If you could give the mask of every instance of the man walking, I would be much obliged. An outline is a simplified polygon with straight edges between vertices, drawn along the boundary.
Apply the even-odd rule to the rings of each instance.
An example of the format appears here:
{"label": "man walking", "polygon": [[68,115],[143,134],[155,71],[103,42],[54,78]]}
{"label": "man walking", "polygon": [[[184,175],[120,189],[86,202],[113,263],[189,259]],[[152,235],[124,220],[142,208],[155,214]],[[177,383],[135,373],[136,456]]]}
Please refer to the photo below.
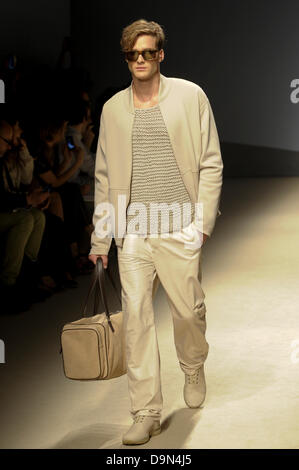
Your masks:
{"label": "man walking", "polygon": [[[126,339],[127,373],[133,425],[123,437],[123,444],[142,444],[161,431],[160,421],[163,402],[160,375],[160,359],[153,310],[153,293],[158,278],[166,292],[172,314],[175,346],[180,366],[185,375],[184,398],[188,407],[197,408],[203,403],[206,392],[204,365],[209,347],[205,337],[206,327],[204,293],[201,287],[201,261],[202,245],[213,230],[219,210],[223,166],[216,127],[208,98],[199,86],[187,80],[166,77],[160,73],[160,64],[164,59],[164,32],[160,25],[152,21],[138,20],[123,29],[121,44],[132,79],[131,85],[108,100],[103,107],[96,160],[94,229],[91,242],[90,259],[95,263],[100,255],[106,269],[112,236],[117,246]],[[113,211],[107,209],[104,219],[113,230],[102,231],[100,207],[104,207],[113,206]]]}

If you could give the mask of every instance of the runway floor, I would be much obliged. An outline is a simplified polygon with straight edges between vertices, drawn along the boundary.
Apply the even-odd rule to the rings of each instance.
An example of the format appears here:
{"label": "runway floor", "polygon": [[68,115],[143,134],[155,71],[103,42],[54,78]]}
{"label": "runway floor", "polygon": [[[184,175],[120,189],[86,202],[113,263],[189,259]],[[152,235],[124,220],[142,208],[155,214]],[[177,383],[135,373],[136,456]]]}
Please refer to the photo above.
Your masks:
{"label": "runway floor", "polygon": [[[186,407],[183,398],[184,376],[179,366],[174,346],[172,321],[165,293],[160,286],[154,302],[161,361],[164,405],[162,416],[162,433],[138,448],[151,449],[299,449],[299,177],[281,178],[231,178],[224,181],[221,204],[222,215],[218,218],[213,235],[206,243],[203,250],[203,286],[206,296],[209,354],[206,364],[207,395],[203,408],[193,410]],[[0,316],[0,338],[5,342],[5,363],[0,365],[0,412],[1,418],[0,449],[122,449],[121,437],[131,424],[126,376],[107,381],[83,382],[65,379],[59,352],[61,328],[65,323],[79,318],[91,278],[81,276],[79,288],[55,295],[43,303],[35,304],[31,310],[18,316]]]}

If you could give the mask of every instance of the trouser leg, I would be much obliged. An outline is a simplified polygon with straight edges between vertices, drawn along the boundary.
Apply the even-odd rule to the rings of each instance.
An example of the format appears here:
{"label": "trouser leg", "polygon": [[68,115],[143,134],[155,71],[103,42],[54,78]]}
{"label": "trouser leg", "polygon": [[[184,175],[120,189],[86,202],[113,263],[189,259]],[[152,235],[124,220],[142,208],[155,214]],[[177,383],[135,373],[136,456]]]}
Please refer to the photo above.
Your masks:
{"label": "trouser leg", "polygon": [[153,281],[152,296],[153,300],[154,299],[158,290],[160,283],[159,276],[158,278],[157,272]]}
{"label": "trouser leg", "polygon": [[65,278],[65,272],[71,271],[74,269],[73,260],[67,238],[64,223],[61,218],[51,213],[47,212],[45,213],[46,219],[46,225],[40,248],[39,255],[40,269],[42,275],[51,275],[54,279],[59,281]]}
{"label": "trouser leg", "polygon": [[209,347],[205,338],[206,326],[206,309],[204,301],[205,296],[201,286],[201,249],[186,247],[183,240],[170,238],[151,239],[151,243],[154,248],[153,253],[154,263],[161,283],[166,292],[172,314],[174,330],[174,338],[178,360],[181,368],[184,373],[194,373],[205,361],[207,357]]}
{"label": "trouser leg", "polygon": [[32,262],[37,260],[45,227],[45,217],[44,213],[40,210],[35,208],[31,208],[30,212],[33,219],[33,228],[29,237],[27,243],[25,247],[25,253]]}
{"label": "trouser leg", "polygon": [[20,272],[25,248],[34,226],[34,220],[32,214],[28,211],[20,211],[13,213],[0,213],[0,232],[5,232],[6,242],[5,251],[0,276],[0,280],[7,285],[14,285]]}
{"label": "trouser leg", "polygon": [[124,316],[124,324],[126,340],[127,372],[129,394],[131,402],[131,412],[132,416],[140,414],[157,417],[161,417],[162,406],[163,402],[161,388],[160,365],[160,358],[155,324],[152,298],[154,281],[156,272],[152,259],[152,255],[146,240],[139,238],[126,237],[122,248],[118,248],[118,258],[120,278],[122,287],[122,301]]}
{"label": "trouser leg", "polygon": [[81,238],[84,228],[90,224],[90,220],[89,216],[87,212],[86,205],[81,193],[79,185],[75,183],[69,183],[67,182],[61,186],[57,189],[61,197],[62,202],[63,206],[64,216],[64,220],[70,244],[71,243],[78,242]]}

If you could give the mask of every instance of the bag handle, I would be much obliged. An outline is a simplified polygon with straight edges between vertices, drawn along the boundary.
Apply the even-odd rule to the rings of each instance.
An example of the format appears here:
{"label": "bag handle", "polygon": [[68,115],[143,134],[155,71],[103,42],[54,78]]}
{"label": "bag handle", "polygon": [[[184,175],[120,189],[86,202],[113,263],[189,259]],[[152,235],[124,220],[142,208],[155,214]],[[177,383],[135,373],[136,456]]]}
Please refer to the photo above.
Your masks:
{"label": "bag handle", "polygon": [[[112,277],[110,276],[108,271],[103,268],[102,258],[100,256],[97,260],[94,272],[94,278],[91,282],[88,294],[86,299],[84,308],[83,313],[83,317],[86,317],[87,305],[88,301],[92,292],[95,287],[94,308],[94,314],[95,316],[98,310],[99,296],[100,292],[104,306],[106,316],[110,327],[113,332],[115,331],[112,324],[110,319],[110,315],[107,303],[106,293],[104,285],[105,281],[105,271],[107,271],[107,276],[109,277],[110,281],[113,286],[122,309],[122,303],[115,284]],[[62,354],[62,346],[60,346],[60,354]]]}
{"label": "bag handle", "polygon": [[[105,288],[106,276],[110,279],[110,281],[113,286],[121,306],[121,300],[118,294],[117,289],[112,277],[110,276],[108,271],[104,269],[102,259],[100,256],[97,260],[95,268],[95,275],[93,280],[92,280],[83,311],[83,317],[87,316],[86,315],[88,301],[95,287],[94,306],[94,314],[95,316],[98,310],[99,296],[99,289],[100,292],[105,311],[106,316],[110,327],[113,332],[115,332],[110,319],[110,315],[107,301],[106,290]],[[107,271],[107,275],[105,272]]]}

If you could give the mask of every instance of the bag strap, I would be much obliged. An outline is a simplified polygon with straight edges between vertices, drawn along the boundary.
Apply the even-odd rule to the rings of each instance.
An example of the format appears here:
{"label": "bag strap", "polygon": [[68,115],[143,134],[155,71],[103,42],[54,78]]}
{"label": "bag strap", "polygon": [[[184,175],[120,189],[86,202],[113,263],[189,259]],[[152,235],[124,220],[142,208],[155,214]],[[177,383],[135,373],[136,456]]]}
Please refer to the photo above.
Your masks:
{"label": "bag strap", "polygon": [[[99,258],[99,262],[97,264],[97,273],[99,270],[102,274],[102,283],[104,295],[105,295],[105,276],[108,277],[113,287],[120,304],[120,309],[122,309],[122,304],[121,297],[120,297],[116,286],[112,276],[109,273],[109,268],[111,264],[109,262],[108,268],[104,269],[101,262],[102,260],[103,259]],[[102,297],[100,286],[101,277],[100,276],[98,284],[97,282],[95,286],[96,291],[95,292],[94,310],[94,314],[95,316],[98,311],[98,307],[100,295]],[[106,304],[107,304],[107,300],[106,300]]]}
{"label": "bag strap", "polygon": [[116,293],[118,299],[121,307],[121,300],[118,293],[117,289],[112,277],[110,276],[108,271],[103,268],[103,263],[101,257],[97,258],[94,278],[91,283],[85,304],[83,312],[83,317],[86,317],[87,307],[88,301],[91,295],[93,290],[95,289],[94,303],[94,315],[96,315],[98,310],[99,296],[100,292],[101,296],[109,326],[114,333],[114,329],[111,322],[107,299],[105,286],[106,278],[107,277],[109,278],[112,285]]}
{"label": "bag strap", "polygon": [[[87,316],[86,315],[88,301],[91,295],[93,290],[95,289],[94,303],[94,315],[96,315],[98,310],[99,294],[101,295],[105,310],[105,313],[110,327],[113,332],[115,331],[111,322],[110,318],[110,314],[108,308],[105,288],[104,283],[105,285],[105,271],[106,271],[111,283],[113,286],[120,304],[121,309],[122,307],[122,303],[115,284],[112,277],[109,274],[108,269],[104,270],[101,256],[97,260],[96,266],[94,272],[94,279],[92,279],[87,296],[83,312],[83,317]],[[60,346],[60,354],[62,354],[62,346]]]}

